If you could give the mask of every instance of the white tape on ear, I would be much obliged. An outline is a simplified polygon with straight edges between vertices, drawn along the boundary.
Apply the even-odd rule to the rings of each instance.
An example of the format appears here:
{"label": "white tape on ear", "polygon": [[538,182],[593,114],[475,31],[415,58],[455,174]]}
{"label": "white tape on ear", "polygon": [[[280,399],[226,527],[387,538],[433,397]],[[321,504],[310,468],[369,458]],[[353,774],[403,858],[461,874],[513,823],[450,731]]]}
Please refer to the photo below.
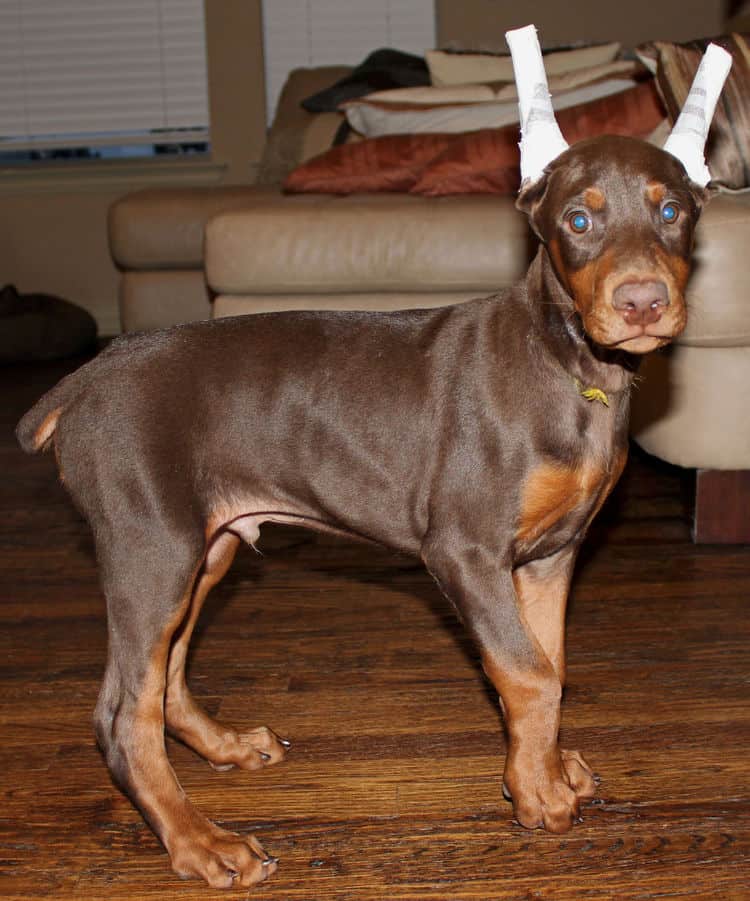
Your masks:
{"label": "white tape on ear", "polygon": [[541,176],[545,167],[569,147],[563,137],[555,118],[549,92],[547,79],[536,29],[532,24],[526,27],[507,31],[505,37],[510,49],[518,95],[521,131],[521,177],[522,183],[528,180],[535,181]]}
{"label": "white tape on ear", "polygon": [[688,96],[671,133],[665,143],[663,149],[679,159],[683,164],[690,179],[702,187],[712,179],[705,162],[704,151],[709,129],[718,99],[732,64],[732,55],[716,44],[709,44],[698,68]]}

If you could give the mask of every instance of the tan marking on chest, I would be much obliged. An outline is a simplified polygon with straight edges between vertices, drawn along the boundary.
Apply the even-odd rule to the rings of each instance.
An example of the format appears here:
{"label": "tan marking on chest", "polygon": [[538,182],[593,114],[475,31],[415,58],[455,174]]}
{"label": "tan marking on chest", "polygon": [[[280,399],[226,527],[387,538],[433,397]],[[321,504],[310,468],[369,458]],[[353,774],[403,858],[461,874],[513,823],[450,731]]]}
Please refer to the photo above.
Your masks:
{"label": "tan marking on chest", "polygon": [[601,485],[599,495],[592,509],[587,525],[587,527],[599,511],[610,494],[620,477],[624,469],[628,456],[628,451],[627,446],[616,455],[608,472],[604,474],[604,479]]}
{"label": "tan marking on chest", "polygon": [[550,463],[543,463],[531,471],[523,486],[517,540],[525,544],[533,544],[559,522],[575,510],[593,499],[600,489],[606,476],[605,471],[601,467],[586,465],[576,468]]}

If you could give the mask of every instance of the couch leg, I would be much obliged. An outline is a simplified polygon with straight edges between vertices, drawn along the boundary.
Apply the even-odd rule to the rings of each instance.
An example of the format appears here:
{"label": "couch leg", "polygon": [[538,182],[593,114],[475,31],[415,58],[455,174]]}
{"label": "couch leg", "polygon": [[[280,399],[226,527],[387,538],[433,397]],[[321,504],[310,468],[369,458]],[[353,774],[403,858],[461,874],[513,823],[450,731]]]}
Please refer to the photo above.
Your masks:
{"label": "couch leg", "polygon": [[750,543],[750,470],[698,470],[696,478],[696,494],[693,536],[695,543],[718,543],[735,544]]}

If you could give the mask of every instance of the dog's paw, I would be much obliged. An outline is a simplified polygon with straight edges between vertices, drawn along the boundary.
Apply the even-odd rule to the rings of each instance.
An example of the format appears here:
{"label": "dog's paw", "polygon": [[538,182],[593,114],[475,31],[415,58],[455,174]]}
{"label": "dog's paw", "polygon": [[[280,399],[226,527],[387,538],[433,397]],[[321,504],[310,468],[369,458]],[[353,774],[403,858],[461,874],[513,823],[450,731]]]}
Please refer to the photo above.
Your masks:
{"label": "dog's paw", "polygon": [[567,832],[580,817],[579,801],[575,793],[564,780],[546,780],[537,784],[532,792],[515,792],[512,796],[515,820],[526,829],[543,828],[547,831],[558,834]]}
{"label": "dog's paw", "polygon": [[560,752],[564,775],[568,783],[580,800],[591,800],[596,796],[597,778],[591,769],[578,751],[572,751],[561,749]]}
{"label": "dog's paw", "polygon": [[596,785],[593,773],[578,752],[560,750],[559,766],[543,769],[530,766],[521,766],[517,763],[506,770],[503,793],[513,803],[515,819],[521,825],[528,829],[542,828],[553,833],[565,833],[580,819],[580,805],[582,801],[591,799],[595,796]]}
{"label": "dog's paw", "polygon": [[172,869],[182,878],[199,878],[207,882],[212,888],[227,889],[236,885],[247,888],[263,881],[276,871],[279,860],[266,854],[260,843],[252,836],[243,837],[221,829],[206,820],[204,824],[178,836],[169,847]]}
{"label": "dog's paw", "polygon": [[281,761],[291,746],[289,741],[278,736],[268,727],[262,726],[244,733],[238,733],[233,730],[226,730],[222,736],[220,745],[210,753],[209,762],[217,771],[225,771],[237,767],[247,770],[257,770]]}

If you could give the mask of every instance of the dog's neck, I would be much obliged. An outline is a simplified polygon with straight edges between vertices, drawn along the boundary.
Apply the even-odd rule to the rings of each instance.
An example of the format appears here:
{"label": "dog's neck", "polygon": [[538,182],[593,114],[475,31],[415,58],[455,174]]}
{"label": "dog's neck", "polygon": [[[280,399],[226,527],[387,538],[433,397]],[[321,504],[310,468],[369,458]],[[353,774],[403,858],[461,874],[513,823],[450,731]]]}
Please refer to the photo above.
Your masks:
{"label": "dog's neck", "polygon": [[586,334],[572,299],[556,274],[546,247],[542,243],[525,277],[526,294],[530,315],[535,327],[536,339],[569,375],[571,379],[588,388],[596,388],[610,396],[629,391],[640,358],[626,352],[604,348],[594,343]]}

